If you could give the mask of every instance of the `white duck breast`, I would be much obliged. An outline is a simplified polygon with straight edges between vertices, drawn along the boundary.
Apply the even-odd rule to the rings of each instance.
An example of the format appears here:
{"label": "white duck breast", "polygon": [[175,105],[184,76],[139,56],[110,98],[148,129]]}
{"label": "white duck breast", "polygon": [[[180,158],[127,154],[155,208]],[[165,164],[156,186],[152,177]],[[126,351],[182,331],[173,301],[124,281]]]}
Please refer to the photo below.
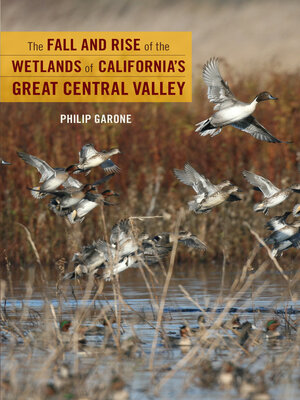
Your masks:
{"label": "white duck breast", "polygon": [[76,208],[67,215],[69,222],[73,224],[77,222],[77,221],[82,222],[85,216],[91,211],[98,206],[98,203],[94,202],[95,201],[90,201],[86,199],[82,199],[76,206]]}
{"label": "white duck breast", "polygon": [[244,103],[242,104],[237,104],[233,107],[229,107],[221,110],[214,113],[210,120],[210,121],[215,127],[226,126],[224,125],[229,125],[247,117],[255,110],[256,102],[249,104]]}

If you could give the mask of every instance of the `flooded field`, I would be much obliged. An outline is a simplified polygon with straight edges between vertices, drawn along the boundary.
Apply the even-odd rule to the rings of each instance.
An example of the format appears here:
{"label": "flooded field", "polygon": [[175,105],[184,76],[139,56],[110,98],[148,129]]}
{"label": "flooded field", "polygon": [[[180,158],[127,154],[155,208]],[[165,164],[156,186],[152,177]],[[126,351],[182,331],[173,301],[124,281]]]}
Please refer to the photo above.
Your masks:
{"label": "flooded field", "polygon": [[[153,275],[148,271],[136,269],[127,270],[120,277],[120,282],[106,282],[104,287],[96,287],[94,282],[73,282],[57,286],[57,278],[55,269],[47,276],[44,284],[28,285],[27,279],[33,280],[33,270],[24,270],[10,280],[9,276],[2,285],[1,377],[3,398],[44,399],[165,399],[185,397],[189,399],[300,399],[299,346],[299,318],[300,314],[299,283],[296,276],[289,276],[289,284],[272,265],[263,265],[256,271],[249,271],[246,267],[241,271],[222,271],[222,266],[207,265],[198,268],[187,265],[175,265],[170,282],[159,267],[152,270]],[[165,341],[166,335],[176,338],[182,325],[188,326],[191,345],[185,346],[175,345],[173,339]],[[254,325],[245,341],[239,331],[230,326],[230,321],[238,316],[241,325],[247,321]],[[270,319],[280,322],[278,338],[267,338],[265,325]],[[197,326],[197,319],[200,314],[205,317],[204,330],[191,333]],[[71,321],[71,328],[65,331],[61,326],[61,321]]]}

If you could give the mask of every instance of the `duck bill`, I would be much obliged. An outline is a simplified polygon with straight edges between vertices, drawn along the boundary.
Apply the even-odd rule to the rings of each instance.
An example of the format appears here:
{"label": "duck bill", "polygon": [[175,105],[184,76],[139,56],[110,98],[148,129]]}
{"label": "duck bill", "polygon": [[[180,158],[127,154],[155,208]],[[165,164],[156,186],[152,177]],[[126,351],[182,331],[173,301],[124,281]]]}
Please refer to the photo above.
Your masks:
{"label": "duck bill", "polygon": [[273,100],[278,100],[278,98],[271,95],[270,94],[270,99]]}

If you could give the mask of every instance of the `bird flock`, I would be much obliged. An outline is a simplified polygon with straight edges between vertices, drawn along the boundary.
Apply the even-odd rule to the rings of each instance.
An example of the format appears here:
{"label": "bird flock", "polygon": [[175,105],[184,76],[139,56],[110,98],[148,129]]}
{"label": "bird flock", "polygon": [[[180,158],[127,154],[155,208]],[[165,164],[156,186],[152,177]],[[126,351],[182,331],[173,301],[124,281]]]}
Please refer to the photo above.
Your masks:
{"label": "bird flock", "polygon": [[[106,183],[116,174],[120,172],[120,168],[110,158],[120,153],[119,149],[97,151],[93,144],[85,144],[79,152],[79,162],[72,164],[65,168],[53,168],[45,161],[35,156],[22,152],[17,153],[21,159],[38,170],[41,176],[39,185],[28,188],[34,198],[39,200],[51,196],[47,207],[57,215],[66,218],[71,224],[80,223],[85,219],[86,215],[100,204],[110,206],[118,204],[110,201],[111,197],[120,195],[109,189],[98,192],[97,188]],[[175,235],[168,232],[163,232],[152,236],[145,232],[138,232],[131,217],[120,221],[112,227],[109,242],[100,239],[84,247],[73,256],[74,270],[64,276],[64,280],[90,275],[110,280],[113,276],[130,267],[139,267],[159,263],[170,253],[175,242],[199,250],[206,250],[206,245],[190,232],[180,231]],[[249,104],[237,100],[219,72],[218,58],[212,58],[203,66],[203,79],[208,88],[207,93],[209,101],[215,103],[215,113],[209,118],[196,125],[196,132],[203,136],[214,136],[220,133],[223,127],[230,125],[251,135],[256,139],[273,143],[286,143],[276,138],[257,121],[252,115],[258,103],[267,100],[277,100],[267,92],[262,92]],[[225,202],[234,202],[242,200],[238,194],[241,190],[229,181],[214,184],[202,174],[198,172],[187,162],[182,170],[174,168],[174,175],[182,183],[193,188],[196,194],[188,203],[188,209],[196,214],[206,213]],[[300,221],[286,222],[291,213],[296,219],[300,214],[300,205],[296,204],[292,212],[287,212],[270,220],[265,227],[273,232],[265,239],[265,243],[273,246],[271,255],[276,256],[291,247],[300,248]],[[254,205],[254,211],[267,214],[269,209],[282,203],[294,192],[300,193],[300,184],[296,184],[280,190],[269,180],[250,171],[243,171],[243,176],[254,188],[263,194],[262,201]],[[106,175],[100,179],[93,182],[83,183],[73,177],[77,174],[88,175],[92,169],[98,167],[102,168]],[[11,164],[1,159],[1,165]]]}
{"label": "bird flock", "polygon": [[[70,223],[82,222],[87,214],[101,203],[108,205],[114,205],[107,199],[112,196],[118,196],[117,193],[108,189],[96,194],[92,193],[97,187],[103,184],[113,177],[121,169],[109,158],[113,155],[121,152],[117,149],[113,149],[109,151],[105,151],[97,152],[92,144],[88,144],[83,146],[79,154],[79,163],[71,165],[66,168],[53,168],[43,160],[31,155],[21,152],[17,152],[18,156],[28,164],[36,168],[41,175],[40,181],[41,185],[31,188],[29,188],[33,197],[37,199],[42,199],[49,195],[53,195],[48,205],[49,209],[59,216],[66,216]],[[111,172],[99,180],[92,183],[83,184],[78,180],[70,175],[83,172],[88,176],[90,169],[99,166],[106,172]],[[61,185],[65,189],[58,189]]]}

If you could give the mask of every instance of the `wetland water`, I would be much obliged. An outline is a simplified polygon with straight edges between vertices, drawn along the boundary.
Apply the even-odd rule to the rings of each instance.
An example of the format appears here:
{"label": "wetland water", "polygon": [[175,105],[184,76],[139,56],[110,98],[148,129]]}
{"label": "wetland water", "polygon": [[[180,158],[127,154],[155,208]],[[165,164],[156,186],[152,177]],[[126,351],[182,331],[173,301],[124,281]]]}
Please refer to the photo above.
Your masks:
{"label": "wetland water", "polygon": [[[156,269],[157,281],[151,282],[151,295],[139,270],[128,270],[120,275],[120,290],[124,303],[121,308],[121,341],[135,334],[141,341],[133,355],[121,357],[103,350],[103,336],[98,334],[87,337],[87,343],[75,351],[71,348],[65,351],[62,358],[64,365],[68,365],[73,375],[75,366],[80,375],[92,370],[83,381],[82,396],[68,388],[50,396],[43,391],[35,398],[75,398],[115,398],[95,395],[99,384],[104,387],[117,372],[123,378],[130,399],[174,398],[205,399],[249,399],[254,397],[247,396],[233,384],[224,388],[217,378],[213,384],[205,383],[203,367],[197,369],[203,359],[213,367],[211,374],[218,376],[225,361],[231,361],[237,369],[250,372],[245,381],[255,382],[263,374],[264,392],[269,394],[270,399],[300,399],[299,376],[299,352],[297,358],[295,351],[299,351],[299,333],[294,329],[284,330],[287,319],[295,326],[299,326],[300,300],[295,295],[291,301],[291,294],[299,294],[299,285],[289,292],[281,275],[273,267],[254,280],[247,290],[236,298],[236,292],[232,289],[235,273],[226,273],[222,283],[220,268],[214,267],[208,270],[197,271],[181,266],[180,271],[176,267],[171,279],[164,306],[163,325],[165,331],[176,335],[183,323],[196,328],[199,312],[196,303],[206,310],[206,321],[209,326],[218,318],[226,305],[234,312],[225,313],[224,321],[229,320],[237,313],[242,322],[248,320],[261,330],[269,319],[279,318],[284,339],[269,342],[262,333],[259,345],[247,346],[245,352],[241,346],[229,345],[225,348],[210,350],[198,344],[184,351],[178,347],[166,348],[159,335],[154,360],[154,371],[148,369],[157,318],[158,307],[155,303],[160,301],[164,283],[163,275]],[[2,302],[7,320],[11,319],[27,335],[31,336],[43,329],[43,325],[54,318],[45,311],[45,303],[52,304],[58,321],[75,318],[76,312],[89,306],[90,312],[82,321],[83,326],[93,325],[103,308],[113,311],[116,305],[112,283],[105,283],[103,291],[94,302],[90,299],[83,300],[86,282],[65,284],[61,288],[63,296],[57,294],[56,279],[47,279],[47,290],[40,285],[34,286],[32,293],[26,292],[25,277],[12,282],[13,292],[7,287],[6,301]],[[1,345],[1,361],[2,379],[15,367],[20,380],[38,386],[53,380],[52,372],[42,378],[37,373],[37,367],[44,367],[54,350],[51,346],[44,349],[39,345],[31,345],[30,350],[22,338],[13,339],[5,329]],[[231,331],[210,329],[208,335],[214,338],[220,336],[234,340],[235,336]],[[193,357],[182,365],[181,363],[196,346],[200,349],[198,358]],[[28,307],[31,317],[20,320],[24,307]],[[193,301],[184,294],[182,288],[186,290]],[[94,394],[89,397],[86,386]],[[7,392],[5,398],[15,398]],[[289,314],[283,312],[288,309]]]}

